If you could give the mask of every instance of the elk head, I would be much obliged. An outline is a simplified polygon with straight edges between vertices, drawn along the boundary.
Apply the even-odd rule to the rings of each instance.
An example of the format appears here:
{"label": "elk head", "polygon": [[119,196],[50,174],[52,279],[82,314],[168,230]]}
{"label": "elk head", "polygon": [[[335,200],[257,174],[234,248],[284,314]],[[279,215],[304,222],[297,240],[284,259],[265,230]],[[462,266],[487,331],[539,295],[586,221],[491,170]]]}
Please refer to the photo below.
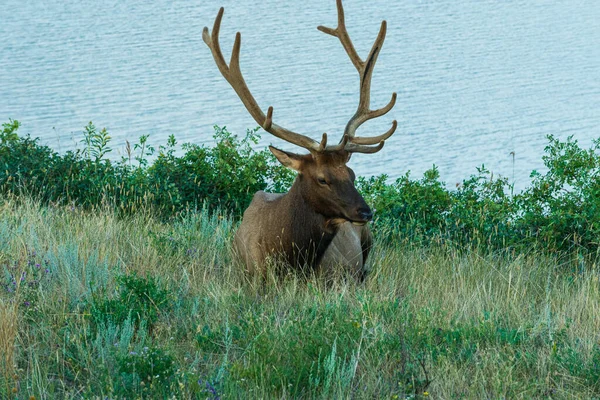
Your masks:
{"label": "elk head", "polygon": [[327,133],[323,133],[320,143],[307,136],[293,132],[273,122],[273,107],[269,107],[266,114],[261,109],[252,95],[241,73],[239,62],[241,42],[241,34],[237,32],[229,65],[225,61],[219,43],[219,33],[224,7],[219,10],[211,34],[206,26],[203,31],[203,39],[210,49],[219,70],[235,91],[255,121],[266,131],[279,138],[308,150],[310,154],[304,155],[286,152],[271,146],[270,150],[283,165],[298,171],[298,177],[296,182],[305,201],[317,212],[330,220],[349,221],[359,225],[368,222],[372,217],[372,212],[354,185],[355,173],[346,165],[352,153],[375,153],[382,149],[384,143],[396,130],[398,123],[394,120],[390,129],[382,135],[371,137],[358,137],[355,132],[363,123],[371,119],[382,116],[392,109],[396,100],[395,91],[388,104],[379,109],[371,110],[370,105],[370,89],[373,70],[386,35],[386,21],[382,21],[379,33],[366,60],[362,60],[356,51],[346,29],[342,0],[337,0],[338,25],[335,29],[322,26],[317,27],[320,31],[338,38],[359,74],[360,80],[360,97],[357,110],[348,122],[338,144],[329,145]]}

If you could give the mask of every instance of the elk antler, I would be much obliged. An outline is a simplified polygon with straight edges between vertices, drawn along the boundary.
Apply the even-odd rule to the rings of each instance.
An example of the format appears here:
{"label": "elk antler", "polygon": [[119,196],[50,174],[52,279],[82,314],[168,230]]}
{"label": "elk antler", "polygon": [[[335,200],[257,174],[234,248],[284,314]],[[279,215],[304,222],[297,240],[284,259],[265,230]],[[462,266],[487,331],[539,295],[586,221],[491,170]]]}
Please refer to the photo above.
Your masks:
{"label": "elk antler", "polygon": [[370,119],[384,115],[394,106],[397,93],[393,93],[392,99],[388,105],[378,110],[370,110],[370,85],[373,68],[385,37],[386,21],[382,21],[382,26],[376,41],[366,62],[360,59],[349,37],[345,27],[343,10],[341,0],[337,0],[338,14],[338,27],[334,29],[318,26],[319,30],[339,38],[341,42],[360,75],[360,101],[357,111],[346,126],[343,137],[337,145],[327,145],[327,136],[325,132],[320,143],[306,136],[293,132],[272,122],[273,107],[269,107],[266,115],[258,105],[250,91],[243,77],[239,63],[239,59],[241,44],[241,34],[237,32],[229,65],[225,61],[219,43],[219,34],[221,22],[224,12],[224,7],[220,8],[214,23],[212,33],[210,33],[208,27],[204,27],[202,36],[204,41],[210,49],[219,70],[238,95],[244,105],[256,122],[266,131],[279,138],[307,149],[312,152],[323,152],[345,150],[350,152],[375,153],[383,147],[384,141],[392,135],[398,124],[393,120],[392,128],[383,135],[367,138],[355,137],[355,132],[360,125]]}
{"label": "elk antler", "polygon": [[239,59],[241,43],[241,34],[237,32],[229,65],[227,65],[222,53],[219,42],[219,31],[222,18],[225,8],[221,7],[215,20],[212,32],[211,34],[206,26],[203,30],[203,39],[210,49],[219,70],[238,95],[242,102],[256,122],[266,131],[281,139],[310,150],[312,152],[319,152],[332,150],[333,146],[326,147],[326,134],[323,135],[323,141],[319,143],[308,137],[291,131],[272,122],[273,112],[273,107],[269,107],[266,115],[258,105],[247,85],[240,70]]}
{"label": "elk antler", "polygon": [[[386,20],[382,21],[380,31],[365,62],[358,55],[346,29],[342,0],[336,0],[338,15],[338,26],[334,29],[322,26],[318,26],[319,30],[325,33],[339,38],[340,41],[351,61],[359,73],[360,79],[360,98],[358,108],[353,116],[346,125],[342,142],[346,141],[345,149],[351,152],[374,153],[380,150],[384,146],[384,141],[394,133],[397,127],[397,121],[393,121],[392,126],[387,132],[381,135],[373,137],[355,137],[356,131],[365,121],[384,115],[392,109],[395,104],[396,98],[396,92],[393,93],[391,99],[388,104],[380,109],[374,110],[370,110],[370,92],[371,80],[374,67],[385,38],[387,25]],[[374,147],[367,146],[378,144]]]}

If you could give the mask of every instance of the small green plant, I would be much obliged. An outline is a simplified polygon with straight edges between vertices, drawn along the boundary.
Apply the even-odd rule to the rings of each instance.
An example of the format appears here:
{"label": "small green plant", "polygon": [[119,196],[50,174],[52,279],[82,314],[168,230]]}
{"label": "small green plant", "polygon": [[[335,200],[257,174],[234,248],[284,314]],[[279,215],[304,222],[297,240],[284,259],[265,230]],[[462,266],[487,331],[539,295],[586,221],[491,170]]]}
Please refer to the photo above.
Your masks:
{"label": "small green plant", "polygon": [[134,275],[121,275],[116,278],[117,286],[116,296],[106,297],[106,293],[95,293],[91,306],[91,314],[92,320],[95,324],[110,323],[118,325],[129,319],[137,326],[141,321],[145,321],[150,330],[161,314],[167,312],[172,302],[172,296],[168,290],[162,288],[156,278],[152,277],[145,278]]}
{"label": "small green plant", "polygon": [[105,127],[99,131],[91,121],[84,127],[84,138],[81,142],[84,144],[83,153],[84,157],[95,162],[99,161],[108,153],[113,150],[107,146],[111,139]]}
{"label": "small green plant", "polygon": [[159,148],[159,156],[171,158],[175,157],[174,156],[175,150],[176,148],[177,142],[174,135],[172,134],[168,137],[166,146],[160,145]]}
{"label": "small green plant", "polygon": [[148,157],[151,157],[155,153],[155,148],[149,145],[147,141],[148,141],[149,135],[142,135],[139,139],[139,143],[134,144],[134,151],[139,149],[139,155],[135,156],[135,160],[138,161],[139,167],[144,167],[148,165]]}
{"label": "small green plant", "polygon": [[18,140],[18,136],[17,131],[20,126],[20,122],[15,120],[9,119],[8,123],[2,123],[2,129],[0,132],[0,146],[13,142],[15,142]]}
{"label": "small green plant", "polygon": [[[175,361],[171,354],[163,349],[151,346],[153,347],[143,347],[140,352],[132,350],[125,355],[117,355],[118,370],[121,375],[120,378],[123,382],[125,387],[132,385],[151,388],[154,385],[168,387],[170,382],[173,380],[176,366]],[[135,389],[132,394],[136,392]]]}

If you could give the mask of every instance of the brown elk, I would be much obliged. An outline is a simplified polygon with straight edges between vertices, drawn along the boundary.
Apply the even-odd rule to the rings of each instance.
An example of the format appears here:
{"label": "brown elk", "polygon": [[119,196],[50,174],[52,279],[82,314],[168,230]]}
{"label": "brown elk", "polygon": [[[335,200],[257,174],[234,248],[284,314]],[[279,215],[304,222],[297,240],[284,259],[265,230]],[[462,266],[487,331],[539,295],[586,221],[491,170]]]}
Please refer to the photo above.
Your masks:
{"label": "brown elk", "polygon": [[397,97],[395,92],[386,106],[375,110],[370,110],[370,88],[373,69],[386,36],[386,21],[382,21],[379,33],[366,60],[361,60],[346,30],[342,0],[337,0],[338,28],[318,27],[320,31],[338,38],[360,76],[360,96],[358,108],[346,126],[342,138],[338,144],[328,144],[328,135],[324,133],[320,142],[273,123],[273,108],[269,107],[265,115],[252,95],[241,73],[239,62],[241,35],[237,32],[232,52],[230,63],[226,63],[219,44],[219,32],[224,9],[219,9],[211,34],[206,26],[203,31],[203,39],[210,49],[219,70],[235,91],[255,121],[266,131],[279,138],[308,150],[309,154],[301,155],[284,151],[271,146],[270,150],[282,164],[299,172],[289,192],[284,194],[271,194],[260,191],[255,194],[251,203],[244,213],[242,222],[235,236],[235,249],[250,272],[263,269],[269,259],[280,258],[294,267],[331,268],[337,264],[361,279],[365,273],[365,263],[372,244],[372,237],[367,224],[372,218],[372,211],[354,186],[355,173],[346,165],[353,153],[376,153],[383,147],[384,143],[396,130],[397,122],[393,121],[392,126],[386,133],[373,137],[356,137],[356,130],[366,121],[384,115],[393,108]]}

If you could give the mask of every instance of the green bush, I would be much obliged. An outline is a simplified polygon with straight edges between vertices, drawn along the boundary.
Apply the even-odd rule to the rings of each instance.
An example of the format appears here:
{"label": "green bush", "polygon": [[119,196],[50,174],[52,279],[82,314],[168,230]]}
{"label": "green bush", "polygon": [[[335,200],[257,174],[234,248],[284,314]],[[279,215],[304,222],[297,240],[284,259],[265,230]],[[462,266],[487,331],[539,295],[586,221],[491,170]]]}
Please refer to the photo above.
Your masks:
{"label": "green bush", "polygon": [[600,139],[593,142],[592,148],[586,150],[579,147],[576,141],[569,137],[566,142],[562,142],[550,135],[543,159],[547,171],[544,175],[536,171],[532,172],[533,184],[522,193],[515,197],[518,214],[517,225],[522,235],[529,235],[551,246],[552,249],[576,249],[582,247],[598,252],[600,241]]}
{"label": "green bush", "polygon": [[[133,395],[140,390],[138,385],[151,387],[154,385],[161,386],[167,386],[172,381],[175,370],[175,361],[171,355],[161,348],[149,347],[143,347],[140,352],[131,351],[125,355],[118,355],[117,358],[118,369],[123,386]],[[135,388],[139,390],[131,390]]]}
{"label": "green bush", "polygon": [[118,288],[116,296],[108,296],[104,293],[94,293],[91,309],[91,314],[92,320],[96,325],[112,323],[116,325],[120,325],[125,321],[129,319],[138,327],[141,321],[145,321],[150,330],[155,322],[156,323],[161,313],[166,312],[172,304],[172,297],[168,290],[161,288],[155,277],[142,278],[135,275],[121,275],[116,278],[118,284]]}
{"label": "green bush", "polygon": [[513,195],[513,189],[506,178],[496,178],[483,166],[478,169],[476,174],[463,181],[455,190],[450,190],[441,182],[436,168],[427,171],[421,180],[411,180],[408,174],[389,184],[385,175],[358,180],[358,185],[370,204],[377,210],[375,228],[386,234],[380,235],[392,241],[405,240],[427,243],[434,241],[444,241],[463,246],[491,249],[529,248],[533,246],[541,246],[551,251],[574,251],[598,255],[600,230],[600,140],[595,141],[591,149],[582,149],[571,136],[563,143],[550,135],[543,159],[547,171],[544,175],[534,171],[532,175],[532,185],[520,193]]}
{"label": "green bush", "polygon": [[4,145],[13,142],[17,141],[18,139],[17,131],[20,126],[20,122],[10,119],[8,123],[2,123],[2,131],[0,131],[0,145]]}
{"label": "green bush", "polygon": [[250,145],[257,143],[258,137],[255,130],[249,130],[244,138],[240,139],[223,128],[215,127],[216,146],[212,148],[188,144],[183,146],[185,153],[180,157],[175,156],[175,139],[171,136],[166,146],[161,146],[153,163],[148,163],[148,157],[154,154],[154,148],[147,143],[148,136],[142,136],[139,143],[127,148],[129,155],[116,163],[102,157],[112,150],[108,147],[110,138],[105,129],[98,131],[91,122],[84,129],[83,150],[67,151],[63,156],[38,143],[38,139],[15,137],[19,122],[5,123],[0,146],[0,190],[4,193],[25,193],[36,196],[45,203],[74,204],[89,208],[107,204],[127,213],[147,207],[165,215],[171,215],[206,203],[214,207],[223,207],[239,215],[246,208],[255,192],[259,190],[282,190],[289,187],[294,175],[278,163],[268,150],[254,151]]}
{"label": "green bush", "polygon": [[390,229],[395,240],[402,238],[413,240],[438,235],[443,229],[446,216],[452,204],[451,194],[439,180],[439,173],[435,166],[432,170],[426,171],[423,178],[419,180],[411,180],[409,173],[399,178],[394,182],[388,185],[386,175],[366,179],[358,178],[358,188],[365,196],[367,201],[375,210],[377,228]]}

